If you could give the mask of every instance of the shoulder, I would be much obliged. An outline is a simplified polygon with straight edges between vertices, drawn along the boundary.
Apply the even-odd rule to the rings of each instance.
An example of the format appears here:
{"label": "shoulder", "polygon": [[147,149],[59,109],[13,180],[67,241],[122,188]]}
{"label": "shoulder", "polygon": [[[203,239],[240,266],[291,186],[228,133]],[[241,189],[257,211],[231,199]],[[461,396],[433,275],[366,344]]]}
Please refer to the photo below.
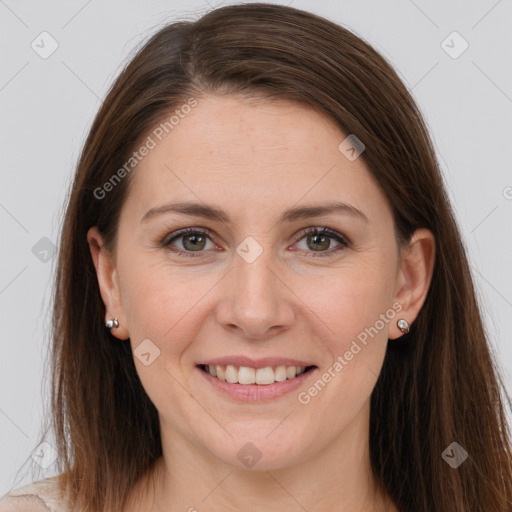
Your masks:
{"label": "shoulder", "polygon": [[58,483],[60,475],[51,477],[24,485],[9,492],[0,500],[0,512],[66,512],[63,499],[59,492]]}

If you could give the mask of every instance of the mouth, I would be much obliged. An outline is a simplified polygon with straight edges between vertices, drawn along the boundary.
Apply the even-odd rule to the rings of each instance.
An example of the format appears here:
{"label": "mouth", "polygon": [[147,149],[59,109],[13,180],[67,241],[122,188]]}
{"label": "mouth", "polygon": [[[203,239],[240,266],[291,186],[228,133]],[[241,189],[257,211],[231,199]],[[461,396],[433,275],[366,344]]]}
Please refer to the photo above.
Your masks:
{"label": "mouth", "polygon": [[307,366],[284,365],[270,366],[255,368],[247,366],[223,365],[214,365],[201,364],[197,366],[204,372],[221,381],[225,381],[231,384],[237,384],[245,386],[252,385],[267,386],[275,383],[297,378],[301,375],[310,371],[317,367],[313,365]]}
{"label": "mouth", "polygon": [[285,365],[280,361],[264,360],[257,362],[237,357],[237,364],[230,364],[225,360],[210,361],[209,364],[203,363],[195,365],[204,382],[208,385],[208,389],[225,398],[229,398],[238,402],[267,402],[285,396],[296,390],[314,375],[319,368],[315,365],[307,365],[299,361],[287,361]]}

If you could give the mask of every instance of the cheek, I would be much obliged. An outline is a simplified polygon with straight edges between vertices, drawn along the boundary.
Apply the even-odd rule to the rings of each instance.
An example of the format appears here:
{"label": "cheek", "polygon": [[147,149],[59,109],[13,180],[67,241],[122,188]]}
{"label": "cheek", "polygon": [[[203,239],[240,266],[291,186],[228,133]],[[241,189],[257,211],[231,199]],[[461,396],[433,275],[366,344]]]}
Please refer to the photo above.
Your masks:
{"label": "cheek", "polygon": [[[183,356],[202,325],[196,319],[201,310],[200,298],[208,291],[196,283],[190,282],[169,269],[154,265],[150,266],[146,263],[139,267],[144,271],[139,271],[132,265],[125,281],[123,303],[129,326],[130,336],[136,369],[144,388],[159,412],[164,418],[181,411],[175,415],[187,424],[183,418],[187,418],[190,410],[197,411],[185,389],[187,384],[182,371]],[[140,354],[150,352],[150,360],[147,366]]]}
{"label": "cheek", "polygon": [[384,333],[382,337],[386,337],[389,321],[383,326],[379,319],[391,309],[394,287],[393,272],[389,263],[381,262],[369,259],[366,263],[348,266],[334,273],[319,286],[304,287],[301,296],[309,298],[307,302],[309,308],[320,318],[327,329],[330,348],[338,353],[348,350],[352,340],[356,338],[378,322],[377,328]]}
{"label": "cheek", "polygon": [[151,335],[156,339],[161,339],[164,333],[172,327],[175,319],[180,313],[180,301],[176,300],[180,288],[170,286],[160,274],[154,273],[133,272],[130,276],[128,285],[125,290],[126,299],[125,304],[125,309],[130,326],[130,335],[147,337]]}
{"label": "cheek", "polygon": [[188,277],[178,270],[162,263],[153,264],[141,258],[139,262],[126,267],[123,294],[123,303],[128,322],[131,340],[134,348],[143,340],[149,338],[165,355],[166,365],[175,366],[189,343],[193,340],[201,328],[201,323],[198,318],[203,312],[204,298],[219,279],[216,275]]}
{"label": "cheek", "polygon": [[325,339],[332,359],[329,367],[321,370],[328,382],[324,399],[328,403],[341,405],[347,418],[356,413],[372,392],[381,369],[387,346],[389,325],[397,320],[397,313],[392,306],[394,275],[390,263],[381,260],[368,265],[355,267],[340,274],[339,278],[330,282],[322,302],[318,302],[313,308],[320,313],[323,321],[329,328],[329,334]]}

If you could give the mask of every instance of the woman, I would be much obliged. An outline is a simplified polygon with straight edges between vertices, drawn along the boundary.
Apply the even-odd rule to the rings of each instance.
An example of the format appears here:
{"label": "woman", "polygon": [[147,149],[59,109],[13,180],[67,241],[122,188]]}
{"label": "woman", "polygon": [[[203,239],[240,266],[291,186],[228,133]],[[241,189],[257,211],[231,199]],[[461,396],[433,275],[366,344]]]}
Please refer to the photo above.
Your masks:
{"label": "woman", "polygon": [[415,511],[504,512],[512,507],[510,440],[501,393],[508,399],[490,353],[464,247],[448,201],[429,135],[416,105],[390,65],[365,42],[343,28],[313,14],[288,7],[256,3],[218,8],[194,22],[176,22],[159,31],[136,55],[113,85],[93,124],[79,162],[63,226],[55,290],[52,407],[60,474],[13,491],[0,510],[46,510],[111,511],[202,510]]}

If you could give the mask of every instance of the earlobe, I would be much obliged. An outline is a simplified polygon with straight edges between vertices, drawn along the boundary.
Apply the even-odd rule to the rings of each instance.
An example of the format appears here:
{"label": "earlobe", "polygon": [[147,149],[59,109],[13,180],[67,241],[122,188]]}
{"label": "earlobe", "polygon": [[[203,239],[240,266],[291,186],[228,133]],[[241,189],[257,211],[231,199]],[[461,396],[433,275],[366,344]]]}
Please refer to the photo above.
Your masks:
{"label": "earlobe", "polygon": [[[415,231],[407,247],[402,249],[400,267],[397,282],[397,292],[395,300],[401,303],[402,309],[398,317],[405,320],[412,325],[425,301],[431,282],[435,260],[435,239],[431,231],[424,227]],[[394,339],[403,336],[403,332],[397,324],[390,330],[389,338]]]}
{"label": "earlobe", "polygon": [[111,255],[104,246],[104,241],[102,236],[96,226],[90,228],[87,234],[87,239],[95,269],[101,296],[105,307],[105,322],[117,317],[119,325],[111,329],[111,334],[120,339],[127,339],[129,335],[122,305],[121,296],[117,277],[115,264]]}

